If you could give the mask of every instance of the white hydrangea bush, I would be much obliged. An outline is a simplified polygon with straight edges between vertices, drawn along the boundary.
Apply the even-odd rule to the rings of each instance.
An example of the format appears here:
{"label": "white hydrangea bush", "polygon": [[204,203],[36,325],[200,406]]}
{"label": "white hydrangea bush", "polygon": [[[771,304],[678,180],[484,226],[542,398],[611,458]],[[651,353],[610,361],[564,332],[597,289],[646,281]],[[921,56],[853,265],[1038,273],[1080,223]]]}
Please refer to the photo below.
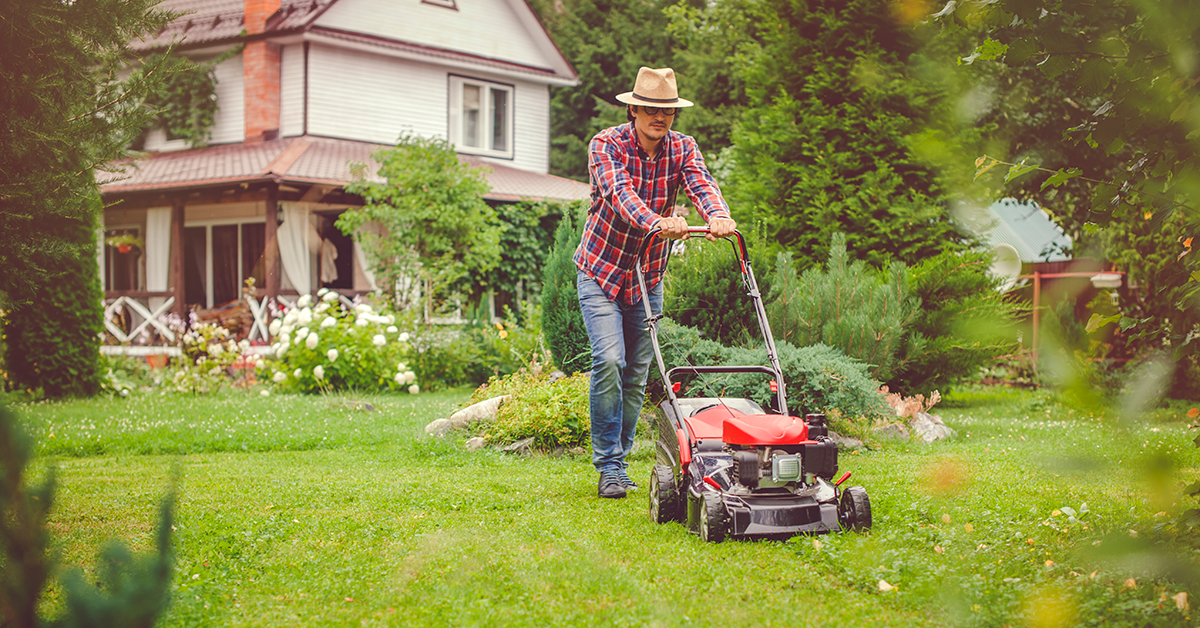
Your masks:
{"label": "white hydrangea bush", "polygon": [[352,390],[366,392],[399,391],[418,394],[417,374],[406,365],[413,351],[409,341],[409,334],[399,331],[394,315],[375,310],[369,303],[358,303],[348,308],[336,292],[322,288],[315,299],[305,294],[268,326],[273,342],[259,373],[259,381],[269,382],[280,391],[301,392]]}

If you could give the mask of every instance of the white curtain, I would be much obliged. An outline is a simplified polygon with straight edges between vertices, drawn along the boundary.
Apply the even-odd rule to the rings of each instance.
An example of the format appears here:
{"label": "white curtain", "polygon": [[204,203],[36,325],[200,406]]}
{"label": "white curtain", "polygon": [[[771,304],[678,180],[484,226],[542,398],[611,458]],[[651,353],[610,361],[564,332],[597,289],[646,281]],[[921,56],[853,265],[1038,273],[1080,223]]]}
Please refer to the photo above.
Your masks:
{"label": "white curtain", "polygon": [[107,275],[105,265],[105,250],[106,246],[105,237],[104,218],[102,212],[98,219],[99,225],[97,235],[97,259],[99,270],[99,274],[102,290],[108,290],[106,277]]}
{"label": "white curtain", "polygon": [[[146,290],[152,292],[165,292],[168,288],[168,281],[170,265],[170,256],[171,208],[156,208],[147,210],[147,225],[144,239]],[[156,310],[166,300],[160,296],[149,299],[150,310]]]}
{"label": "white curtain", "polygon": [[278,230],[278,237],[280,256],[285,277],[294,289],[301,294],[308,294],[311,290],[312,257],[320,243],[319,235],[311,224],[309,204],[304,203],[279,203],[284,219]]}

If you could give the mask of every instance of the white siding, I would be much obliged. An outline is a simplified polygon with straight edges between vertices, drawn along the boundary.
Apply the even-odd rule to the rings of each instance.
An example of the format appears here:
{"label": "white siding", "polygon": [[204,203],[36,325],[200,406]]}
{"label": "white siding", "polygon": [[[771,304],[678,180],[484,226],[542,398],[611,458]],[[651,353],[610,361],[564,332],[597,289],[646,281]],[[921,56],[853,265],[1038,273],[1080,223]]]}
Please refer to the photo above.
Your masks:
{"label": "white siding", "polygon": [[514,159],[511,165],[517,168],[542,173],[548,173],[549,161],[550,130],[549,126],[550,106],[549,87],[541,84],[517,82],[514,113],[515,130]]}
{"label": "white siding", "polygon": [[435,66],[354,51],[339,49],[313,43],[309,52],[309,134],[393,145],[403,132],[428,137],[447,137],[447,72]]}
{"label": "white siding", "polygon": [[280,103],[280,136],[298,136],[304,134],[304,58],[303,43],[283,46],[281,58]]}
{"label": "white siding", "polygon": [[316,21],[316,25],[379,36],[545,68],[557,67],[555,61],[550,59],[541,45],[544,33],[531,33],[507,0],[456,0],[457,10],[413,0],[340,0]]}
{"label": "white siding", "polygon": [[209,142],[213,144],[234,143],[243,141],[245,132],[244,117],[244,85],[242,56],[239,54],[217,66],[214,73],[217,79],[216,90],[218,109],[211,132]]}

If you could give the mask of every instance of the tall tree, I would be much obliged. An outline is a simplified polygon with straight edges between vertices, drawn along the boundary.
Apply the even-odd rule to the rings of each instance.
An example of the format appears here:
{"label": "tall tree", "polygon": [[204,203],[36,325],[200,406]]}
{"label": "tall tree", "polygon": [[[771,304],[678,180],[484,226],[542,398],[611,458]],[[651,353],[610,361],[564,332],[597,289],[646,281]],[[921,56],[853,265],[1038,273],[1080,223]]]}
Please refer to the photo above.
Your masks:
{"label": "tall tree", "polygon": [[801,269],[823,260],[833,233],[844,232],[851,255],[881,268],[890,260],[911,262],[930,257],[960,241],[948,217],[935,174],[909,150],[908,137],[919,129],[931,101],[928,89],[908,76],[908,66],[920,44],[906,24],[890,11],[891,4],[882,0],[758,0],[747,5],[755,48],[745,48],[747,69],[743,78],[748,104],[734,130],[733,167],[729,189],[735,199],[735,215],[745,221],[756,217],[765,221],[768,232],[794,255]]}
{"label": "tall tree", "polygon": [[92,394],[97,388],[98,335],[102,316],[96,256],[96,227],[100,203],[94,170],[123,155],[133,129],[138,129],[149,114],[139,106],[152,81],[123,84],[116,78],[129,53],[126,41],[165,24],[170,15],[153,9],[159,0],[0,0],[0,129],[0,269],[0,305],[4,310],[5,359],[11,386],[43,390],[47,395]]}

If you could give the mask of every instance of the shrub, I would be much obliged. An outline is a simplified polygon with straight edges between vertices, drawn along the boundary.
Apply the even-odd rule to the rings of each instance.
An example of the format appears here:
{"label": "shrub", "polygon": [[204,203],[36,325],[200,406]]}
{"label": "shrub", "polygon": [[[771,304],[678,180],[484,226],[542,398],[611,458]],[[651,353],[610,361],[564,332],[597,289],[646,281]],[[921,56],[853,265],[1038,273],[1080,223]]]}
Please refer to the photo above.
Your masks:
{"label": "shrub", "polygon": [[565,214],[556,229],[554,246],[546,260],[541,301],[543,333],[555,366],[566,373],[591,370],[591,349],[579,304],[576,283],[577,277],[573,254],[582,237],[585,213]]}
{"label": "shrub", "polygon": [[493,378],[511,374],[533,361],[545,363],[549,360],[543,345],[541,323],[541,307],[526,302],[521,309],[523,321],[519,321],[517,315],[510,310],[503,321],[491,323],[481,316],[470,318],[474,322],[455,328],[418,327],[411,339],[414,350],[411,361],[422,375],[423,384],[430,390],[469,384],[478,386]]}
{"label": "shrub", "polygon": [[245,340],[239,342],[233,339],[227,329],[214,323],[195,323],[181,336],[182,366],[173,373],[171,384],[177,392],[196,394],[214,394],[232,379],[234,383],[246,385],[251,381],[251,370],[257,359],[249,353],[251,344]]}
{"label": "shrub", "polygon": [[891,389],[913,393],[927,393],[935,388],[946,392],[956,380],[976,375],[980,367],[992,364],[1001,356],[1013,353],[1017,348],[1016,322],[1021,303],[1007,298],[996,289],[997,280],[988,273],[992,259],[990,253],[982,252],[955,253],[947,252],[924,261],[910,271],[912,289],[922,304],[907,329],[912,340],[900,346],[899,361],[902,365],[888,380]]}
{"label": "shrub", "polygon": [[[884,274],[869,269],[864,261],[849,262],[845,237],[841,233],[833,235],[826,270],[810,269],[798,277],[790,254],[782,253],[777,257],[769,302],[770,321],[776,336],[798,346],[822,344],[838,348],[847,355],[871,366],[869,376],[881,380],[889,379],[899,365],[898,355],[906,338],[905,331],[918,312],[920,303],[911,290],[906,266],[894,262]],[[909,353],[921,353],[923,342],[922,336],[910,334],[907,338]]]}
{"label": "shrub", "polygon": [[[880,384],[869,376],[869,366],[847,356],[840,350],[821,344],[798,348],[785,341],[777,341],[777,349],[784,377],[790,413],[795,416],[808,412],[838,412],[847,417],[879,417],[887,411],[883,398],[878,392]],[[666,367],[685,365],[768,365],[766,348],[729,348],[702,338],[699,331],[664,320],[660,330]],[[705,387],[703,392],[694,391],[685,393],[696,396],[719,396],[749,398],[765,408],[776,406],[775,395],[770,392],[768,376],[756,374],[705,374],[700,381],[692,384]]]}
{"label": "shrub", "polygon": [[0,334],[5,337],[5,365],[10,389],[41,391],[46,397],[91,396],[101,388],[101,375],[98,368],[100,335],[103,330],[102,298],[96,261],[94,221],[62,218],[35,221],[39,233],[57,232],[62,239],[64,252],[60,255],[35,256],[34,263],[42,266],[45,272],[31,288],[4,295],[9,301],[9,309],[0,316]]}
{"label": "shrub", "polygon": [[[672,255],[670,264],[671,270],[666,276],[664,290],[664,312],[681,324],[699,329],[706,337],[731,346],[751,345],[762,342],[762,333],[759,328],[752,303],[743,284],[734,252],[725,242],[711,243],[699,238],[694,238],[678,248],[681,252]],[[764,298],[769,292],[770,281],[768,248],[757,235],[757,230],[745,233],[752,268],[757,269],[756,281]]]}
{"label": "shrub", "polygon": [[359,303],[353,309],[343,306],[335,292],[322,289],[319,293],[320,301],[313,306],[311,297],[304,295],[279,319],[273,321],[271,331],[279,340],[272,346],[274,358],[259,370],[282,390],[305,392],[351,389],[364,392],[404,390],[414,394],[419,393],[416,372],[405,362],[413,357],[408,333],[399,331],[394,315],[377,314],[369,304]]}
{"label": "shrub", "polygon": [[550,374],[535,363],[532,367],[491,381],[473,394],[472,401],[479,401],[501,395],[512,395],[499,408],[494,422],[485,426],[485,438],[492,443],[507,443],[533,437],[535,446],[541,448],[590,446],[589,374],[581,373],[551,381]]}

